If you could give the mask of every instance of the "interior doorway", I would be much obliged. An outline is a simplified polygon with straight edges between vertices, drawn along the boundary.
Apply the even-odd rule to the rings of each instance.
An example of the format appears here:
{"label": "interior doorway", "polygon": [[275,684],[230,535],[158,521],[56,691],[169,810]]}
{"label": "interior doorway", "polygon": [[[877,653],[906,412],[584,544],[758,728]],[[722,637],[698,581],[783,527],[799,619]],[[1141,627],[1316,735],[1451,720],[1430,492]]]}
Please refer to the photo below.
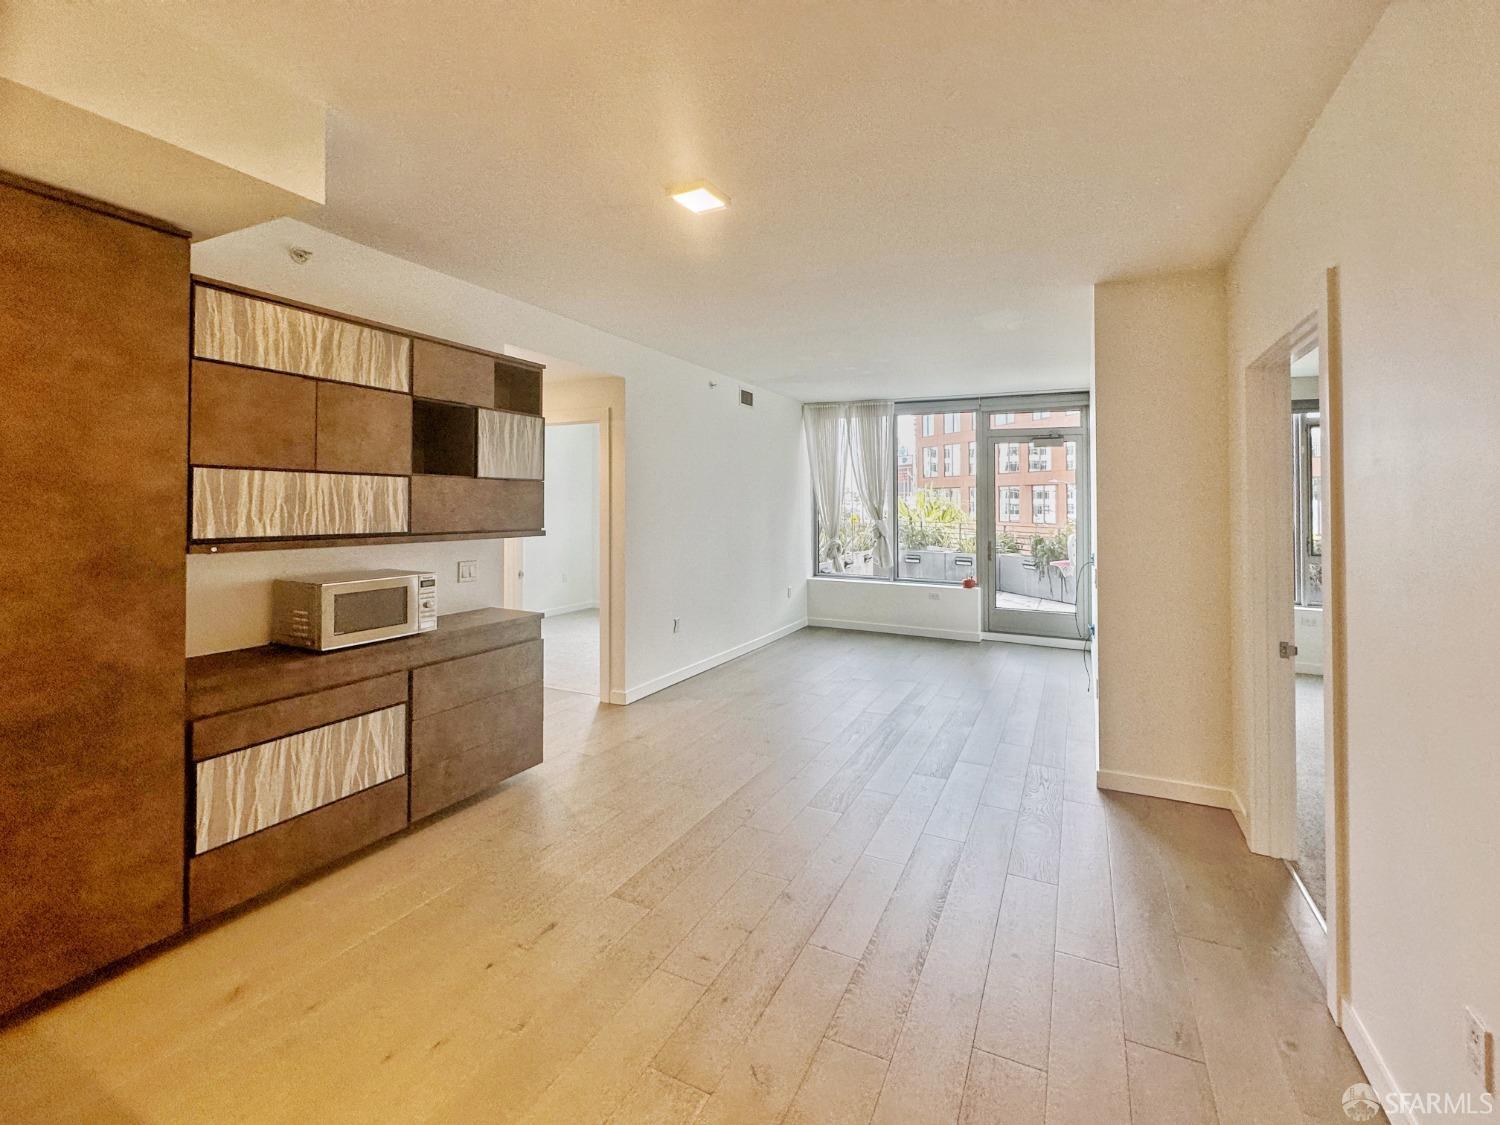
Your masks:
{"label": "interior doorway", "polygon": [[601,426],[596,422],[549,424],[545,430],[545,461],[547,477],[545,535],[521,540],[518,607],[543,614],[542,633],[544,644],[544,687],[598,697],[601,689],[601,654],[604,650],[600,627],[601,585]]}

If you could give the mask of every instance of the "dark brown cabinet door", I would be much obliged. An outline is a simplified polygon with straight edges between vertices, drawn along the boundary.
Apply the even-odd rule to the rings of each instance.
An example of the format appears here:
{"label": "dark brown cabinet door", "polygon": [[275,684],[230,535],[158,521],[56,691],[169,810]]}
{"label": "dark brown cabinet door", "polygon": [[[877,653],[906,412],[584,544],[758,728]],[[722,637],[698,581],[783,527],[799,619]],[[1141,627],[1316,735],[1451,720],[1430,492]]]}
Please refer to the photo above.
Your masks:
{"label": "dark brown cabinet door", "polygon": [[412,399],[408,395],[329,382],[317,384],[317,441],[316,466],[320,471],[404,475],[412,470]]}
{"label": "dark brown cabinet door", "polygon": [[173,933],[182,924],[184,840],[183,693],[189,267],[187,239],[0,183],[0,371],[7,407],[0,415],[0,477],[5,487],[0,563],[0,851],[0,1010],[6,1010]]}
{"label": "dark brown cabinet door", "polygon": [[443,400],[490,408],[495,407],[496,385],[496,365],[493,357],[424,339],[416,339],[413,343],[413,394],[422,398]]}
{"label": "dark brown cabinet door", "polygon": [[191,429],[190,458],[195,465],[247,468],[307,470],[315,467],[316,383],[307,378],[206,361],[192,363]]}
{"label": "dark brown cabinet door", "polygon": [[499,531],[540,531],[543,527],[543,481],[490,479],[455,476],[415,476],[411,477],[411,532],[416,533]]}

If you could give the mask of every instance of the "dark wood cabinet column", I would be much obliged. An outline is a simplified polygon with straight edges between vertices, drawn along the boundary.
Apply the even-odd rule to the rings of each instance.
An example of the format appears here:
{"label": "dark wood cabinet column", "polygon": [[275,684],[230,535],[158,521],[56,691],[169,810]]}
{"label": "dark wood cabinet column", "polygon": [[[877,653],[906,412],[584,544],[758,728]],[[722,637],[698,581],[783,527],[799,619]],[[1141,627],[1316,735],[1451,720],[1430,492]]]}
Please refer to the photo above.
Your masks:
{"label": "dark wood cabinet column", "polygon": [[172,934],[183,922],[184,786],[182,736],[188,355],[189,254],[187,237],[151,221],[0,178],[0,524],[0,873],[0,1012]]}

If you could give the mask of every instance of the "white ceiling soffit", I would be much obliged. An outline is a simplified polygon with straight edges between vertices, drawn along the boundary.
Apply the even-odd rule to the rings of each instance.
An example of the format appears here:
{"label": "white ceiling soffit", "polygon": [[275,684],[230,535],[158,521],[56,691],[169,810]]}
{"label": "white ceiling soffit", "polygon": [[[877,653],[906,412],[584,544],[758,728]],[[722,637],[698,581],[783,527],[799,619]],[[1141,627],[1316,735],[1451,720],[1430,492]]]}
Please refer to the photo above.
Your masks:
{"label": "white ceiling soffit", "polygon": [[[1266,197],[1384,7],[1383,0],[1008,0],[950,4],[709,0],[694,4],[578,0],[574,3],[368,0],[358,5],[290,0],[157,0],[150,9],[216,49],[331,107],[327,206],[308,220],[345,236],[730,375],[805,398],[1082,387],[1090,380],[1091,284],[1105,278],[1222,263]],[[707,178],[733,200],[726,211],[694,216],[666,197],[667,185]]]}

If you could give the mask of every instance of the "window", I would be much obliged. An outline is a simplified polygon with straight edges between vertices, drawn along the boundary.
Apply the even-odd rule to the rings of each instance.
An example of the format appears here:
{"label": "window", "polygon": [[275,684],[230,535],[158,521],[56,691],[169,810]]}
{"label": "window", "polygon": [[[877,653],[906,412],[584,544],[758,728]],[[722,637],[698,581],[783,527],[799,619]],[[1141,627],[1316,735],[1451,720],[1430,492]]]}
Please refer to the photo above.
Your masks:
{"label": "window", "polygon": [[1020,487],[1003,487],[998,489],[997,500],[997,519],[1003,522],[1020,522]]}
{"label": "window", "polygon": [[1294,521],[1296,530],[1295,559],[1295,591],[1297,605],[1315,608],[1322,605],[1321,433],[1320,416],[1316,409],[1293,412],[1294,465]]}
{"label": "window", "polygon": [[955,443],[945,445],[943,456],[943,474],[950,477],[960,475],[959,460],[961,446]]}
{"label": "window", "polygon": [[1043,420],[1048,418],[1052,415],[1050,411],[1033,411],[1032,416],[1033,420]]}
{"label": "window", "polygon": [[975,515],[977,510],[976,503],[976,498],[977,490],[976,486],[971,485],[968,489],[968,512],[971,516]]}
{"label": "window", "polygon": [[997,446],[997,472],[1004,473],[1013,473],[1019,471],[1020,464],[1019,443],[1008,443]]}
{"label": "window", "polygon": [[989,416],[989,425],[991,429],[996,429],[1011,425],[1015,422],[1015,415],[1012,411],[1006,413],[994,413]]}
{"label": "window", "polygon": [[1057,520],[1056,511],[1056,485],[1037,485],[1032,487],[1032,522],[1036,524],[1056,524]]}
{"label": "window", "polygon": [[1066,518],[1069,523],[1076,523],[1077,518],[1076,499],[1076,486],[1070,483],[1066,485]]}
{"label": "window", "polygon": [[1066,470],[1070,472],[1076,471],[1076,441],[1069,441],[1065,443],[1065,460]]}
{"label": "window", "polygon": [[977,442],[971,441],[968,446],[968,471],[970,475],[978,475],[977,447]]}
{"label": "window", "polygon": [[938,450],[936,446],[923,447],[923,475],[928,478],[936,477],[938,469]]}
{"label": "window", "polygon": [[1030,448],[1029,463],[1030,472],[1051,471],[1051,447],[1036,444],[1032,444]]}
{"label": "window", "polygon": [[922,415],[922,436],[931,436],[934,434],[935,418],[934,414]]}
{"label": "window", "polygon": [[[897,579],[955,584],[973,572],[972,564],[961,572],[955,561],[958,556],[975,553],[977,533],[972,496],[976,474],[965,474],[964,441],[950,440],[922,445],[922,473],[908,494],[902,494],[895,514]],[[918,419],[935,422],[940,415],[898,414],[895,418],[897,448],[908,442],[916,447]],[[976,418],[973,412],[942,412],[942,433],[961,436],[974,431]]]}
{"label": "window", "polygon": [[950,434],[959,432],[961,428],[960,421],[962,415],[958,413],[944,413],[944,432]]}

